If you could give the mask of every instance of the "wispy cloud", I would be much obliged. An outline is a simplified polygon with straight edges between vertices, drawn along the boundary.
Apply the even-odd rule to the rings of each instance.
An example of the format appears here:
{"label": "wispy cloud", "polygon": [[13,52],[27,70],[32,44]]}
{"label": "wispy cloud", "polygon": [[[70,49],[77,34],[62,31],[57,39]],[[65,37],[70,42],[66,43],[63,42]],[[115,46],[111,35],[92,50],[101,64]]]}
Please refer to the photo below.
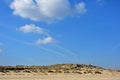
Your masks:
{"label": "wispy cloud", "polygon": [[84,2],[82,2],[76,5],[75,6],[76,11],[74,12],[77,12],[79,14],[83,14],[88,10],[85,9],[86,5]]}
{"label": "wispy cloud", "polygon": [[43,28],[36,26],[33,24],[27,24],[23,26],[22,26],[19,28],[16,29],[25,33],[33,33],[42,34],[46,34],[45,30]]}
{"label": "wispy cloud", "polygon": [[47,37],[43,39],[38,39],[35,43],[39,45],[41,44],[45,44],[54,43],[56,41],[51,37]]}
{"label": "wispy cloud", "polygon": [[73,56],[76,60],[77,58],[77,56],[75,52],[72,52],[72,51],[62,47],[56,43],[55,44],[56,40],[54,38],[49,35],[49,36],[45,34],[47,33],[48,35],[48,32],[47,32],[42,28],[33,24],[27,24],[23,26],[22,26],[16,29],[18,30],[25,33],[33,33],[40,34],[40,36],[45,35],[47,36],[41,39],[40,38],[36,40],[35,39],[35,43],[28,43],[28,45],[32,45],[35,44],[33,45],[37,44],[37,46],[42,45],[52,44],[54,45],[52,46],[57,48],[57,50],[61,50],[59,51],[61,52],[52,50],[46,49],[48,48],[42,48],[44,47],[40,46],[41,49],[46,51],[49,52],[57,54],[55,55],[60,55],[65,57],[70,56],[72,56],[73,59]]}
{"label": "wispy cloud", "polygon": [[23,26],[22,26],[16,29],[18,30],[25,33],[33,33],[40,34],[40,36],[46,36],[42,39],[39,39],[35,41],[35,44],[39,45],[43,44],[47,44],[54,43],[55,39],[54,41],[53,37],[50,36],[46,30],[40,27],[33,24],[27,24]]}
{"label": "wispy cloud", "polygon": [[86,6],[84,2],[81,2],[73,6],[71,5],[69,0],[13,0],[13,1],[10,6],[11,8],[12,10],[13,8],[13,14],[16,15],[21,16],[23,18],[32,19],[30,20],[38,21],[49,22],[61,19],[65,18],[64,17],[73,15],[75,16],[77,14],[81,15],[82,14],[86,12],[87,11]]}

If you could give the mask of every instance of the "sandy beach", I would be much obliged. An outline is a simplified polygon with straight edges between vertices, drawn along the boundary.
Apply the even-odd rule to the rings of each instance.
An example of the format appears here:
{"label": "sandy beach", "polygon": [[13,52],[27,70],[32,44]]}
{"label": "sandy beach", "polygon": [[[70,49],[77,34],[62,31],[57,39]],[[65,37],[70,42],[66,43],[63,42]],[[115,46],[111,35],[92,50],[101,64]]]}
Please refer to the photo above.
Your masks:
{"label": "sandy beach", "polygon": [[0,76],[0,80],[120,80],[120,73],[106,74],[100,74],[96,75],[90,74],[39,74],[31,73],[33,74],[25,73],[17,73],[5,74],[1,73]]}

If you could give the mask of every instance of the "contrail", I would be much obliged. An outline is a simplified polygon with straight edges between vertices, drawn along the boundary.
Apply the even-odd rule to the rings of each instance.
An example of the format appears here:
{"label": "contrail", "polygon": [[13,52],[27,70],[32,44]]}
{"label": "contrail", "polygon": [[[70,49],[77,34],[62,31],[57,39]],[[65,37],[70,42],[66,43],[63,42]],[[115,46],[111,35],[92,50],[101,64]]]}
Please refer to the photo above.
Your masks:
{"label": "contrail", "polygon": [[[56,55],[61,56],[61,57],[67,59],[65,60],[70,60],[70,62],[73,58],[77,59],[77,55],[73,52],[65,48],[64,48],[57,44],[53,44],[53,47],[55,47],[59,49],[61,51],[51,50],[53,49],[48,49],[40,45],[40,46],[35,45],[34,43],[28,42],[27,42],[20,40],[10,37],[3,35],[0,34],[0,36],[1,36],[7,39],[20,43],[27,45],[38,47],[40,49],[45,51],[49,53],[52,53]],[[0,26],[1,27],[2,27],[12,32],[17,32],[15,31],[14,31],[10,28],[2,26]],[[67,53],[67,54],[66,55],[66,53]]]}
{"label": "contrail", "polygon": [[[55,50],[51,50],[51,49],[49,49],[42,46],[38,46],[38,48],[41,48],[41,49],[54,54],[55,54],[64,58],[69,61],[80,61],[78,60],[77,54],[75,54],[75,53],[65,48],[62,47],[57,44],[54,44],[53,46],[61,50],[61,51],[55,51]],[[63,51],[63,52],[62,52]]]}
{"label": "contrail", "polygon": [[45,51],[58,55],[64,58],[67,58],[67,56],[62,54],[59,52],[49,49],[46,48],[41,46],[39,46],[37,47]]}
{"label": "contrail", "polygon": [[61,46],[57,44],[54,44],[54,46],[62,50],[66,53],[67,53],[72,56],[77,57],[77,54],[74,52],[68,49],[64,48]]}
{"label": "contrail", "polygon": [[13,41],[24,44],[25,45],[35,46],[36,47],[47,52],[48,53],[53,53],[50,55],[53,55],[54,54],[59,56],[65,59],[70,61],[72,59],[70,57],[66,56],[66,55],[54,50],[48,49],[44,47],[40,46],[37,46],[33,43],[23,41],[10,37],[3,35],[0,34],[0,36]]}

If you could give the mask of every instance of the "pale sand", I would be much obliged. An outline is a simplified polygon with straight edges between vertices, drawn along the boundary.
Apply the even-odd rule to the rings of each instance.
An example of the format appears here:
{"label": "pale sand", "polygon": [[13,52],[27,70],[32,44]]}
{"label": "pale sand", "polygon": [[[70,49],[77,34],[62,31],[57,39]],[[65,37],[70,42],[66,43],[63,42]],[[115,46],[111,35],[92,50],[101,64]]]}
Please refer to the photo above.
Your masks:
{"label": "pale sand", "polygon": [[9,73],[5,74],[1,73],[0,76],[0,80],[120,80],[120,73],[106,74],[97,74],[99,75],[93,74],[45,74],[47,75],[43,74],[41,74],[29,73],[31,74],[27,73]]}

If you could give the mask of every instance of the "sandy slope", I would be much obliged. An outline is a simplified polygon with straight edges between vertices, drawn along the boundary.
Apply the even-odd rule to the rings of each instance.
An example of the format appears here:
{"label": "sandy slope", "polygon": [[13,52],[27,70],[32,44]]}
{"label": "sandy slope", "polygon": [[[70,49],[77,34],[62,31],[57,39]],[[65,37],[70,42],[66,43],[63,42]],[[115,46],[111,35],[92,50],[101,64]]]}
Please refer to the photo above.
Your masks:
{"label": "sandy slope", "polygon": [[105,69],[100,67],[89,65],[72,64],[60,64],[60,65],[44,66],[40,67],[42,66],[18,66],[14,67],[6,66],[0,67],[0,80],[120,80],[120,71]]}
{"label": "sandy slope", "polygon": [[1,73],[0,76],[0,80],[120,80],[120,73],[106,74],[100,74],[96,75],[94,74],[95,75],[91,74],[48,74],[44,75],[46,74],[42,74],[28,73],[9,73],[5,74]]}

